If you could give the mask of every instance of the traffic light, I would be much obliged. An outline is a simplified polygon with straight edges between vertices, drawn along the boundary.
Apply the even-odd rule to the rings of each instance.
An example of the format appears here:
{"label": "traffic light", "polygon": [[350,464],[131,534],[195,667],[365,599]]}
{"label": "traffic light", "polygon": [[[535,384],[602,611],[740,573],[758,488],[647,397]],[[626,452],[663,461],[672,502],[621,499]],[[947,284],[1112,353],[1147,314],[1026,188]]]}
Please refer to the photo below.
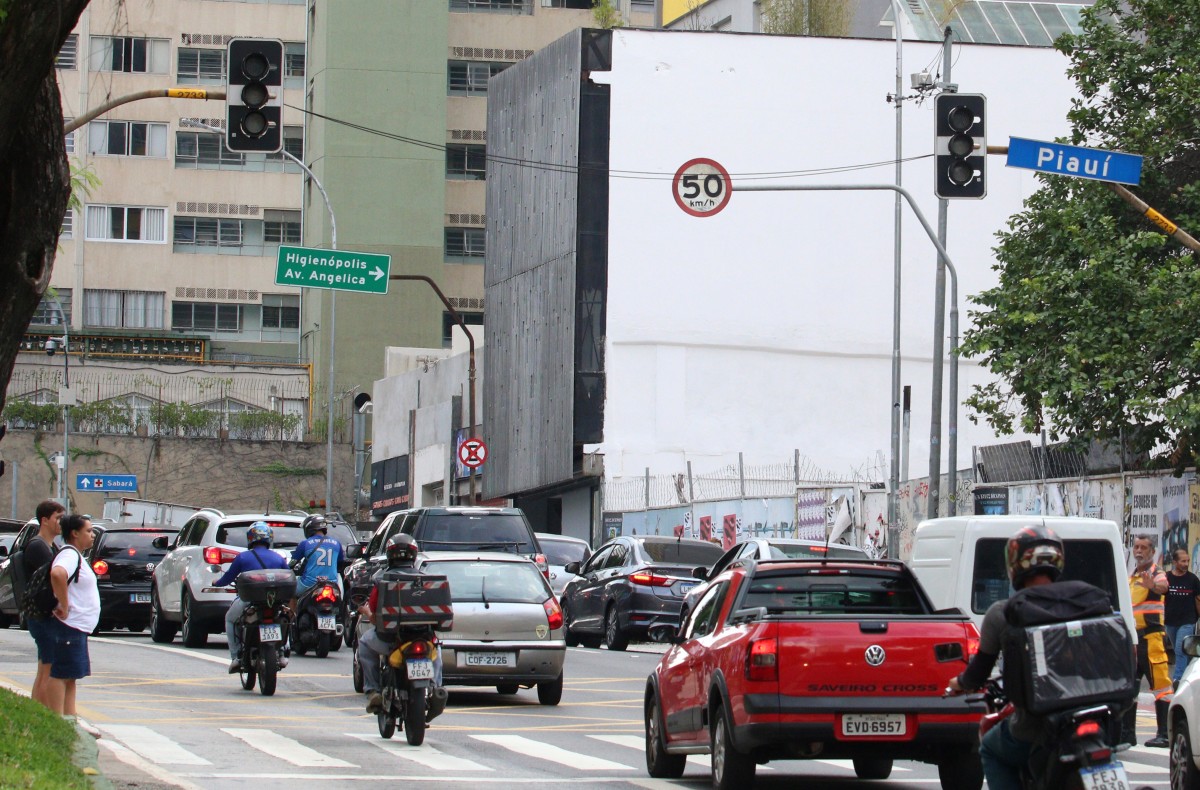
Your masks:
{"label": "traffic light", "polygon": [[232,152],[278,153],[282,148],[282,80],[283,44],[280,40],[260,39],[232,39],[228,44],[226,103],[226,146]]}
{"label": "traffic light", "polygon": [[941,93],[935,99],[935,195],[945,199],[980,199],[986,195],[986,137],[985,117],[986,97],[980,94]]}

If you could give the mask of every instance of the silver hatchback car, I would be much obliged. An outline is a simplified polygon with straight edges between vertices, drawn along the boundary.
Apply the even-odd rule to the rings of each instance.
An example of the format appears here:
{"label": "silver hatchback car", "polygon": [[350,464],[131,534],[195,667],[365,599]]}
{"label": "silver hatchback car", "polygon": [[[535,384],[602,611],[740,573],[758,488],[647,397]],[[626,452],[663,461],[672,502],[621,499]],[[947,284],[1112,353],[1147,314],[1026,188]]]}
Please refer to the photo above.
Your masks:
{"label": "silver hatchback car", "polygon": [[449,580],[454,613],[452,630],[440,633],[445,685],[495,686],[501,694],[515,694],[521,688],[536,687],[540,704],[557,705],[562,697],[565,651],[562,611],[540,568],[526,557],[505,553],[434,552],[424,556],[420,567],[425,574],[443,575]]}

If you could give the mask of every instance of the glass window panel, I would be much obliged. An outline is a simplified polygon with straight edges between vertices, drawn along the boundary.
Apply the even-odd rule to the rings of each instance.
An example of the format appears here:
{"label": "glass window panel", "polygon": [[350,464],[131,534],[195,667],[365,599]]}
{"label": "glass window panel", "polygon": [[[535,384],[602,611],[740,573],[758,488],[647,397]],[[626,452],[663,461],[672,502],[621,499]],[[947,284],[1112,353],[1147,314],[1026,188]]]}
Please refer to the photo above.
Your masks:
{"label": "glass window panel", "polygon": [[127,39],[131,52],[131,65],[129,71],[140,73],[144,73],[148,71],[147,50],[147,43],[146,39]]}
{"label": "glass window panel", "polygon": [[70,34],[64,42],[56,57],[55,64],[55,68],[59,69],[72,70],[76,68],[78,48],[78,34]]}
{"label": "glass window panel", "polygon": [[188,329],[192,328],[192,304],[184,302],[174,302],[172,305],[172,329]]}
{"label": "glass window panel", "polygon": [[994,32],[980,8],[974,3],[965,3],[957,7],[958,12],[971,33],[973,40],[978,43],[1001,43],[998,37]]}
{"label": "glass window panel", "polygon": [[128,123],[129,135],[129,154],[135,156],[147,156],[147,137],[148,133],[147,124],[143,123]]}
{"label": "glass window panel", "polygon": [[218,220],[206,218],[195,218],[195,232],[197,244],[209,244],[216,245],[218,238]]}
{"label": "glass window panel", "polygon": [[1051,39],[1044,29],[1038,17],[1030,3],[1014,3],[1008,3],[1008,9],[1024,35],[1027,42],[1032,46],[1040,46],[1047,47],[1051,45]]}
{"label": "glass window panel", "polygon": [[1005,3],[999,2],[984,2],[978,3],[1000,39],[1001,43],[1013,45],[1025,45],[1025,40],[1013,19],[1009,14]]}
{"label": "glass window panel", "polygon": [[1033,5],[1034,10],[1052,39],[1056,39],[1061,35],[1071,31],[1057,6],[1050,4],[1038,3]]}
{"label": "glass window panel", "polygon": [[302,42],[284,42],[284,49],[285,54],[284,73],[284,77],[301,77],[305,76],[305,44]]}
{"label": "glass window panel", "polygon": [[1064,17],[1071,32],[1076,34],[1082,32],[1082,18],[1083,6],[1061,5],[1057,8]]}
{"label": "glass window panel", "polygon": [[232,331],[239,331],[241,326],[240,317],[240,309],[238,305],[221,304],[217,306],[217,327],[219,330]]}
{"label": "glass window panel", "polygon": [[113,207],[109,209],[110,232],[107,238],[114,239],[125,239],[125,212],[123,208],[119,207]]}
{"label": "glass window panel", "polygon": [[193,328],[200,329],[212,330],[216,328],[216,305],[209,303],[195,303],[193,306]]}
{"label": "glass window panel", "polygon": [[138,208],[127,208],[127,234],[126,238],[132,240],[143,239],[142,232],[142,209]]}
{"label": "glass window panel", "polygon": [[108,147],[109,125],[107,122],[99,121],[88,124],[88,149],[90,154],[98,154],[107,153]]}
{"label": "glass window panel", "polygon": [[127,147],[128,143],[127,140],[128,124],[120,122],[108,122],[108,138],[107,153],[111,155],[125,155],[128,151]]}

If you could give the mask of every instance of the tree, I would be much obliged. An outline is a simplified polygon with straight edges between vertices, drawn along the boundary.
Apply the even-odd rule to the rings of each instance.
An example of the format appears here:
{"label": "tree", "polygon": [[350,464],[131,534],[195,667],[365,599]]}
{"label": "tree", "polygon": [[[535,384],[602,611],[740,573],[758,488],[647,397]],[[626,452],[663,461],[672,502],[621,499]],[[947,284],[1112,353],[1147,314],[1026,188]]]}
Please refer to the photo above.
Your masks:
{"label": "tree", "polygon": [[[1200,445],[1200,268],[1195,256],[1136,215],[1106,185],[1074,178],[1039,175],[1042,185],[1001,233],[996,251],[999,285],[972,297],[974,327],[965,333],[963,354],[979,358],[998,378],[994,383],[976,388],[966,403],[999,432],[1048,430],[1056,439],[1122,441],[1130,452],[1153,452],[1180,467],[1193,463]],[[1083,14],[1082,33],[1060,37],[1054,45],[1069,58],[1068,73],[1081,93],[1068,111],[1072,144],[1141,153],[1145,158],[1138,195],[1187,230],[1200,226],[1200,26],[1200,0],[1101,0]]]}
{"label": "tree", "polygon": [[89,0],[0,0],[0,408],[3,402],[20,341],[48,285],[71,187],[71,175],[63,142],[63,121],[54,65],[55,57]]}
{"label": "tree", "polygon": [[760,7],[763,33],[818,36],[847,36],[857,8],[856,0],[762,0]]}

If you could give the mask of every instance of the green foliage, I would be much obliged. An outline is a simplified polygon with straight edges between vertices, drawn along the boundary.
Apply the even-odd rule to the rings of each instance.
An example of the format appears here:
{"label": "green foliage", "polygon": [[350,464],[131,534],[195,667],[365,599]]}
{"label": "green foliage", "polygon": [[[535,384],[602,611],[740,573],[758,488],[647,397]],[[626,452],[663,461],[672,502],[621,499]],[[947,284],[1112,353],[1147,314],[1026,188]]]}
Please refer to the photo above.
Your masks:
{"label": "green foliage", "polygon": [[70,408],[72,431],[79,433],[130,433],[134,426],[134,416],[133,411],[128,404],[111,401],[96,401],[89,403],[82,403]]}
{"label": "green foliage", "polygon": [[857,8],[857,2],[853,0],[761,0],[760,6],[763,32],[773,34],[824,36],[848,36]]}
{"label": "green foliage", "polygon": [[[312,437],[313,441],[322,442],[327,441],[327,436],[326,427],[328,423],[327,417],[318,417],[313,420]],[[335,441],[344,435],[347,427],[347,418],[343,415],[335,415],[333,424]]]}
{"label": "green foliage", "polygon": [[21,428],[41,430],[52,430],[61,419],[61,408],[56,404],[38,404],[25,399],[14,398],[7,401],[0,415],[0,419],[11,423],[14,428]]}
{"label": "green foliage", "polygon": [[290,467],[278,461],[257,467],[251,469],[250,471],[269,474],[281,477],[299,477],[322,476],[326,473],[323,468]]}
{"label": "green foliage", "polygon": [[75,788],[86,790],[90,785],[88,779],[71,759],[77,738],[77,730],[58,715],[39,703],[0,687],[0,720],[4,721],[5,736],[0,741],[0,782],[4,787],[67,790]]}
{"label": "green foliage", "polygon": [[284,414],[272,411],[246,411],[231,414],[228,420],[231,438],[260,440],[273,439],[282,439],[291,435],[300,424],[300,416],[295,414]]}
{"label": "green foliage", "polygon": [[596,26],[602,29],[609,29],[625,27],[626,23],[621,16],[617,3],[613,0],[594,0],[592,11]]}
{"label": "green foliage", "polygon": [[215,436],[221,420],[221,413],[183,402],[156,404],[150,408],[150,420],[156,426],[159,434],[170,436],[181,435],[190,438]]}
{"label": "green foliage", "polygon": [[77,159],[70,162],[71,193],[67,207],[75,210],[77,214],[83,210],[83,198],[91,196],[92,192],[101,185],[102,181],[92,168],[92,163],[84,164]]}
{"label": "green foliage", "polygon": [[[964,334],[963,354],[979,358],[999,379],[975,390],[965,402],[999,432],[1047,430],[1054,438],[1114,440],[1123,437],[1130,452],[1168,450],[1177,466],[1192,463],[1200,436],[1200,275],[1194,254],[1160,233],[1103,184],[1058,176],[1040,176],[1042,186],[997,236],[998,285],[973,297],[973,327]],[[1060,37],[1055,46],[1070,58],[1069,73],[1082,93],[1069,110],[1070,143],[1139,153],[1145,156],[1140,197],[1186,229],[1200,228],[1200,51],[1195,34],[1200,28],[1200,0],[1101,0],[1084,13],[1081,34]]]}

